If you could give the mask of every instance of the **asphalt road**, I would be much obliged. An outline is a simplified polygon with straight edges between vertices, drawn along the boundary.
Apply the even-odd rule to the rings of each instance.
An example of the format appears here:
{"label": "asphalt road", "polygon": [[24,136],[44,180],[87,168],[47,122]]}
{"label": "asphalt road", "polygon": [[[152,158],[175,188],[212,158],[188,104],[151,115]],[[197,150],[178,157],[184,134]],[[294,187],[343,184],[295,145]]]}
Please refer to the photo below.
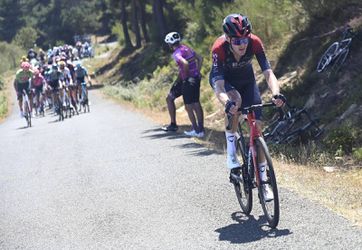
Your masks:
{"label": "asphalt road", "polygon": [[318,204],[304,199],[286,189],[280,189],[281,205],[281,219],[277,229],[271,231],[255,198],[252,216],[247,217],[241,214],[232,186],[228,181],[225,156],[198,145],[191,139],[184,137],[181,132],[169,134],[160,130],[159,126],[141,115],[130,111],[102,98],[92,90],[90,96],[92,103],[91,112],[58,122],[54,116],[34,119],[32,128],[23,128],[25,120],[19,118],[17,106],[13,108],[13,113],[0,127],[0,249],[362,249],[362,229],[353,226],[350,222]]}

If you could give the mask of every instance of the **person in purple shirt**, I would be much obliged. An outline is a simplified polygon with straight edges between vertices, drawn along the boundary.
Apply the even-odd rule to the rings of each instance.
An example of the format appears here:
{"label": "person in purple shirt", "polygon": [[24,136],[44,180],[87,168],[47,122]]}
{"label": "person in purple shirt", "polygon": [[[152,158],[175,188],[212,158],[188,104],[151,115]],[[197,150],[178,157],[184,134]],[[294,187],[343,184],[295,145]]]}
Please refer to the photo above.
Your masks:
{"label": "person in purple shirt", "polygon": [[161,128],[166,131],[177,131],[178,127],[176,121],[176,116],[175,99],[182,95],[187,113],[192,125],[192,129],[189,131],[183,131],[186,135],[200,138],[204,136],[204,126],[203,121],[204,119],[203,110],[199,100],[200,94],[200,86],[201,76],[200,71],[202,64],[202,57],[189,47],[181,43],[181,37],[179,33],[175,32],[171,32],[166,35],[164,40],[170,47],[173,52],[172,56],[179,68],[179,73],[177,78],[170,90],[170,91],[166,99],[171,122],[168,126]]}

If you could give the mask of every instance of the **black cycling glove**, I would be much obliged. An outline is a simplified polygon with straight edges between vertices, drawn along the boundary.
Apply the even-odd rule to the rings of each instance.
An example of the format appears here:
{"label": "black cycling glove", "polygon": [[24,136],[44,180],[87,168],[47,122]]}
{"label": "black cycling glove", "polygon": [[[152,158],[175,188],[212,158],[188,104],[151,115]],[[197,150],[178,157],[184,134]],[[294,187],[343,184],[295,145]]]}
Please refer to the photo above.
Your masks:
{"label": "black cycling glove", "polygon": [[236,105],[236,103],[232,101],[228,100],[225,105],[225,113],[228,114],[229,114],[231,107]]}
{"label": "black cycling glove", "polygon": [[287,99],[286,98],[283,94],[277,94],[279,95],[274,95],[273,98],[275,99],[279,99],[283,101],[283,103],[286,103]]}

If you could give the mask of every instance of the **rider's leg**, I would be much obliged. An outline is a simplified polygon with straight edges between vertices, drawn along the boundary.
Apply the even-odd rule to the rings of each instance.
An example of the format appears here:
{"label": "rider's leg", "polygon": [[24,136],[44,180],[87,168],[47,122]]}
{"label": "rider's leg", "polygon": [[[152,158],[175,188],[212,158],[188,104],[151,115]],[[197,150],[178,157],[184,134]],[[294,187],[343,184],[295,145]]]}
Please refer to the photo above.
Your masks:
{"label": "rider's leg", "polygon": [[166,99],[168,110],[171,122],[171,124],[175,124],[176,126],[176,114],[175,99],[172,95],[173,94],[169,93]]}
{"label": "rider's leg", "polygon": [[194,131],[199,132],[198,130],[198,126],[196,120],[196,118],[194,112],[193,105],[191,104],[185,104],[185,108],[187,112],[189,119],[192,125],[193,130],[196,130]]}
{"label": "rider's leg", "polygon": [[176,123],[177,125],[176,118],[176,114],[175,99],[182,95],[182,82],[180,81],[176,81],[171,88],[168,95],[167,94],[166,101],[170,118],[171,122],[170,126],[175,126],[176,129]]}
{"label": "rider's leg", "polygon": [[[236,156],[236,132],[238,123],[239,115],[240,114],[235,114],[237,115],[233,115],[232,120],[231,118],[232,125],[230,130],[225,130],[226,141],[227,147],[227,165],[229,169],[240,167],[240,164]],[[240,108],[241,102],[241,97],[238,91],[234,89],[228,91],[227,94],[230,100],[230,101],[235,102],[236,106]],[[229,121],[228,120],[227,116],[226,115],[225,122],[225,127],[227,127]]]}
{"label": "rider's leg", "polygon": [[200,102],[197,102],[192,104],[193,106],[193,108],[197,118],[198,130],[198,132],[203,132],[204,130],[204,115],[202,107]]}

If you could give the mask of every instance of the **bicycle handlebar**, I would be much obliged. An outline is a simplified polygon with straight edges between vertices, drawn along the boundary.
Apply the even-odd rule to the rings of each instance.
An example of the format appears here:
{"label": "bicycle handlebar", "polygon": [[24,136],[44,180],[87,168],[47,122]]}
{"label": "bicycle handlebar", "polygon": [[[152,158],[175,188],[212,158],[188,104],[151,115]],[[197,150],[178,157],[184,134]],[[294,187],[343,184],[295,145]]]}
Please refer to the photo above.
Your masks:
{"label": "bicycle handlebar", "polygon": [[[252,112],[256,109],[258,108],[271,107],[276,105],[272,102],[267,103],[257,104],[242,108],[241,106],[238,110],[238,112],[242,111],[246,111],[248,113]],[[230,130],[232,125],[231,124],[231,120],[233,116],[233,115],[228,113],[227,116],[227,123],[226,130]]]}

